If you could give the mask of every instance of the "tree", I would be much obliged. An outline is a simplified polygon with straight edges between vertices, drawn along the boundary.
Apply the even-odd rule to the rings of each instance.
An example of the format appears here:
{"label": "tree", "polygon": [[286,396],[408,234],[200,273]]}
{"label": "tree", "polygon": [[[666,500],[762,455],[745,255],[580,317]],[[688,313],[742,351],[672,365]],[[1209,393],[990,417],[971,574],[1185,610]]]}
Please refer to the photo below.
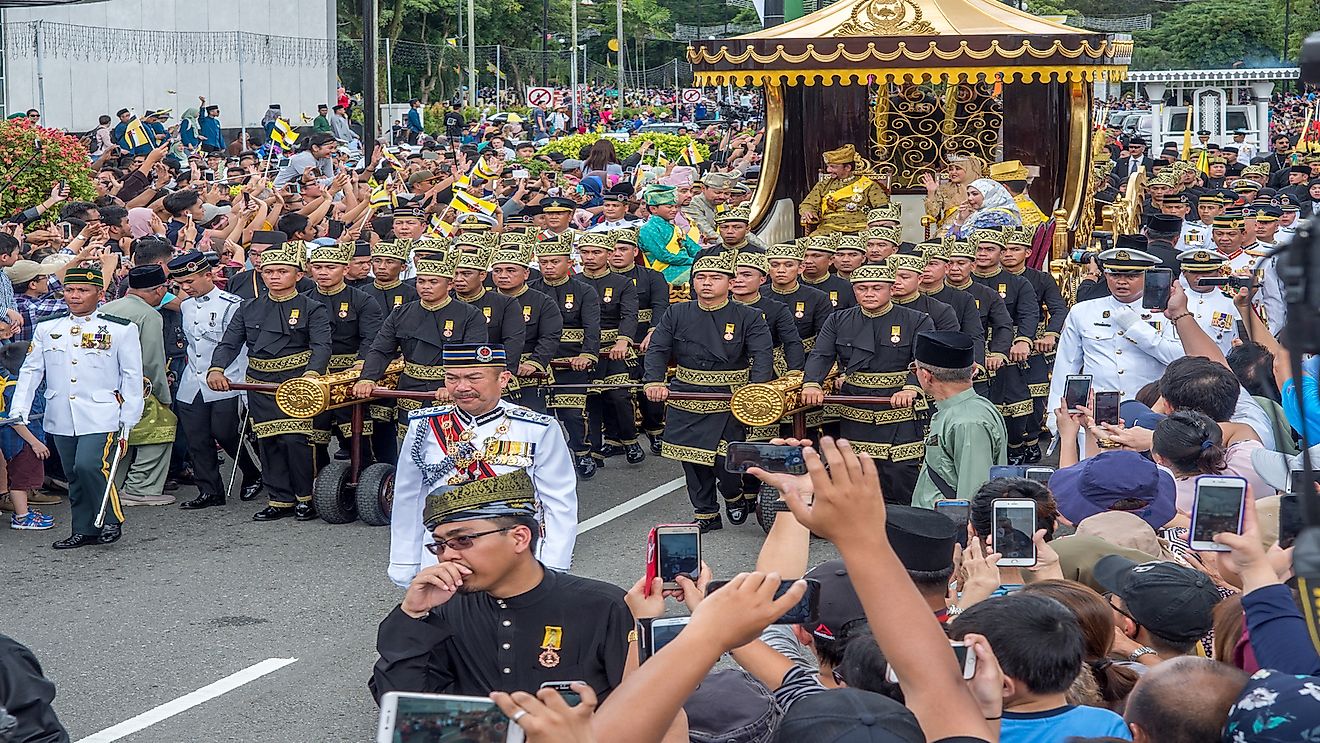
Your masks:
{"label": "tree", "polygon": [[1270,60],[1277,62],[1278,39],[1277,23],[1261,23],[1259,14],[1244,13],[1242,4],[1236,0],[1203,0],[1199,2],[1185,4],[1163,15],[1151,29],[1134,34],[1135,45],[1133,67],[1140,69],[1195,69],[1240,66],[1262,66],[1260,62]]}

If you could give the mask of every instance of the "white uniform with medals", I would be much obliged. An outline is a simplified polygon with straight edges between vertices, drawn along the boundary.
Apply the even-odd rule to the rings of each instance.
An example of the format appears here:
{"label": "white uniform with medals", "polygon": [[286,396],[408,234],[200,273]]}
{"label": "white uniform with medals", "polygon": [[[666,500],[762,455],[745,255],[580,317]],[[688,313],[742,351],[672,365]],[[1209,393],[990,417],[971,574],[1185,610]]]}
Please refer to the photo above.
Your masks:
{"label": "white uniform with medals", "polygon": [[[576,475],[564,436],[555,419],[501,399],[495,409],[475,419],[452,404],[411,411],[408,431],[402,442],[395,477],[391,530],[389,577],[397,586],[406,587],[420,569],[439,562],[424,546],[435,541],[423,524],[423,511],[427,494],[472,479],[527,469],[535,487],[537,518],[542,527],[537,556],[546,566],[566,572],[570,567],[577,530]],[[487,474],[477,472],[484,467]]]}
{"label": "white uniform with medals", "polygon": [[1278,273],[1279,256],[1270,255],[1261,259],[1256,267],[1255,274],[1259,286],[1252,300],[1253,307],[1265,323],[1271,333],[1277,336],[1284,326],[1287,316],[1287,307],[1284,284]]}
{"label": "white uniform with medals", "polygon": [[[213,390],[206,384],[211,358],[227,327],[242,302],[240,297],[217,288],[199,297],[186,299],[181,303],[182,327],[187,343],[187,364],[180,379],[176,399],[185,403],[195,403],[200,392],[201,402],[211,402],[236,396],[242,393],[233,390],[222,392]],[[233,380],[243,379],[246,375],[247,357],[245,345],[236,359],[225,371],[226,378]]]}
{"label": "white uniform with medals", "polygon": [[1245,250],[1240,250],[1233,256],[1224,255],[1230,272],[1235,275],[1246,275],[1252,271],[1259,259],[1251,255]]}
{"label": "white uniform with medals", "polygon": [[1226,357],[1233,348],[1233,341],[1238,338],[1237,324],[1241,319],[1240,314],[1234,304],[1232,298],[1224,294],[1220,287],[1214,287],[1209,291],[1194,290],[1185,276],[1178,279],[1187,296],[1188,304],[1188,311],[1192,313],[1198,324],[1220,349]]}
{"label": "white uniform with medals", "polygon": [[1175,250],[1179,252],[1189,249],[1204,247],[1210,242],[1210,228],[1196,221],[1184,221],[1179,239],[1175,246]]}
{"label": "white uniform with medals", "polygon": [[[1092,389],[1098,391],[1119,391],[1123,400],[1132,399],[1145,384],[1160,379],[1167,365],[1186,354],[1172,324],[1161,313],[1141,308],[1141,299],[1125,304],[1110,296],[1079,302],[1069,311],[1059,338],[1048,398],[1048,410],[1055,410],[1060,405],[1067,375],[1083,374],[1092,375]],[[1056,431],[1053,415],[1045,417],[1051,431]]]}
{"label": "white uniform with medals", "polygon": [[61,315],[42,320],[36,324],[28,353],[21,367],[9,415],[26,423],[36,393],[44,379],[46,407],[43,426],[47,433],[65,436],[78,436],[122,430],[125,437],[142,416],[144,405],[143,373],[139,332],[135,325],[123,319],[103,317],[98,311],[87,317]]}

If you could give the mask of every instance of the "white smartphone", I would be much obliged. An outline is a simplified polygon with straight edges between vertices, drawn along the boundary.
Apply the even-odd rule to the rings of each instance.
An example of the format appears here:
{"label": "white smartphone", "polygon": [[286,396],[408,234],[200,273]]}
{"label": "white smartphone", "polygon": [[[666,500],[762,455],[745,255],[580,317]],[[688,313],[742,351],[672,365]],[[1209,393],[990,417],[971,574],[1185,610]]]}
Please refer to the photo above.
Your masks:
{"label": "white smartphone", "polygon": [[683,628],[690,622],[691,616],[681,616],[679,617],[661,617],[650,620],[648,626],[644,627],[646,634],[644,641],[639,645],[639,662],[643,662],[660,651],[667,644],[679,635]]}
{"label": "white smartphone", "polygon": [[656,527],[656,561],[657,573],[664,581],[663,588],[668,589],[680,588],[675,579],[679,575],[685,575],[695,581],[700,574],[702,560],[700,530],[698,526],[694,525],[663,525]]}
{"label": "white smartphone", "polygon": [[[962,676],[965,681],[974,677],[976,669],[976,655],[963,641],[950,640],[950,645],[957,659],[958,664],[962,671]],[[891,683],[900,683],[892,665],[887,664],[886,679]]]}
{"label": "white smartphone", "polygon": [[381,698],[377,743],[408,743],[412,741],[424,741],[457,739],[465,735],[475,739],[513,743],[525,743],[524,730],[510,721],[490,698],[402,692],[388,692]]}
{"label": "white smartphone", "polygon": [[1036,530],[1036,501],[1028,499],[997,499],[992,502],[992,535],[991,540],[994,551],[1001,555],[998,565],[1005,567],[1029,567],[1036,565],[1037,559],[1034,542],[1032,538]]}
{"label": "white smartphone", "polygon": [[1245,503],[1246,482],[1244,478],[1228,476],[1199,476],[1195,482],[1195,494],[1191,517],[1190,545],[1193,550],[1204,551],[1229,551],[1229,548],[1213,541],[1214,535],[1220,533],[1241,533]]}

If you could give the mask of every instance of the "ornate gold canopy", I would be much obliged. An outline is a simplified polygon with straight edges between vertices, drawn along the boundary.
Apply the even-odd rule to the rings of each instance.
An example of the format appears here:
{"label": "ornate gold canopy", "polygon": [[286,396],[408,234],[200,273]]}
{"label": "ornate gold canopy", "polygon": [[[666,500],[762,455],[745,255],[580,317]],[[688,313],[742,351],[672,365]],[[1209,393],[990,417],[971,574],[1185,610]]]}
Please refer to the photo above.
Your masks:
{"label": "ornate gold canopy", "polygon": [[1030,82],[1122,79],[1131,56],[1132,42],[1060,24],[1015,9],[994,0],[843,0],[795,21],[734,38],[693,42],[687,57],[695,65],[696,83],[703,85],[732,84],[845,85],[878,82]]}

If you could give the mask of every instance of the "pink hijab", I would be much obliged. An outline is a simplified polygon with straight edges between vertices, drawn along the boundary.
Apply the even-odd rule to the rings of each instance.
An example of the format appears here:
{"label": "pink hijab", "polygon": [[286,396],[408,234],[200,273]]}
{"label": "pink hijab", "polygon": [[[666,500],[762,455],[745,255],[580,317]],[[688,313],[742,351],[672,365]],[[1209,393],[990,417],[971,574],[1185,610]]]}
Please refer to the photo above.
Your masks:
{"label": "pink hijab", "polygon": [[128,210],[128,219],[130,227],[130,234],[135,239],[151,234],[152,230],[151,225],[151,221],[154,215],[154,211],[146,207],[139,207]]}

